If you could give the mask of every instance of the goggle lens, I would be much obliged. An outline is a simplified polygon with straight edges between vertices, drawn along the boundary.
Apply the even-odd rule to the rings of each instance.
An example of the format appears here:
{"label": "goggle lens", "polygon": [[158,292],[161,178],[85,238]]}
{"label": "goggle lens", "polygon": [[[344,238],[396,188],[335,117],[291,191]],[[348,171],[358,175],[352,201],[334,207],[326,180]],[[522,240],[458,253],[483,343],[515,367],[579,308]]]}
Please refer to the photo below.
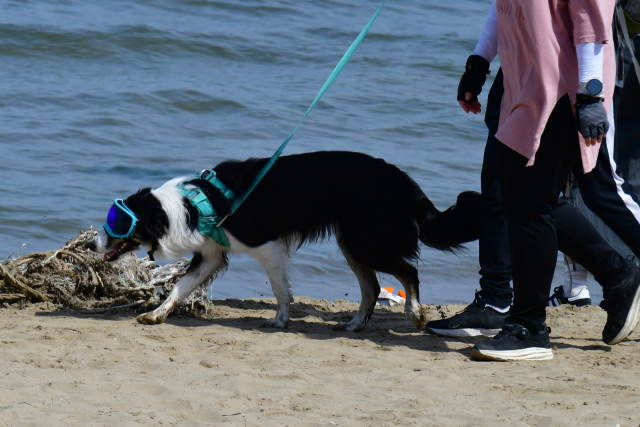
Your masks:
{"label": "goggle lens", "polygon": [[123,235],[127,234],[131,227],[132,219],[127,213],[123,211],[115,204],[110,208],[107,218],[107,223],[112,232],[117,235]]}
{"label": "goggle lens", "polygon": [[115,203],[113,204],[108,213],[107,220],[105,224],[105,231],[114,238],[127,238],[132,236],[133,234],[138,220],[133,213],[129,210],[121,199],[116,199]]}

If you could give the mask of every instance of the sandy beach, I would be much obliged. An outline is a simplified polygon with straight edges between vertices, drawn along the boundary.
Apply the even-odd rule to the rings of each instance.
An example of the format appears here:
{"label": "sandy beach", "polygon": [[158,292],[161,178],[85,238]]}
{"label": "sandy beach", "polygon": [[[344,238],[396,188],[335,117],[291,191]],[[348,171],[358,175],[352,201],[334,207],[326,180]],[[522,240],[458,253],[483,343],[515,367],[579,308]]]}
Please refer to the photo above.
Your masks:
{"label": "sandy beach", "polygon": [[[342,300],[332,303],[301,297],[292,305],[292,322],[288,330],[259,329],[262,319],[274,316],[274,300],[264,299],[213,301],[208,320],[172,314],[164,325],[146,326],[136,323],[134,312],[85,313],[57,308],[50,303],[0,308],[0,425],[15,426],[71,425],[262,426],[380,426],[401,425],[436,426],[563,426],[567,425],[640,426],[640,344],[637,331],[619,345],[609,347],[599,340],[606,313],[598,307],[575,308],[566,306],[548,309],[555,359],[545,362],[493,363],[469,361],[471,346],[480,339],[455,340],[426,335],[404,318],[401,306],[378,308],[364,333],[332,332],[331,325],[349,318],[358,306]],[[460,310],[462,306],[426,306],[430,320]]]}

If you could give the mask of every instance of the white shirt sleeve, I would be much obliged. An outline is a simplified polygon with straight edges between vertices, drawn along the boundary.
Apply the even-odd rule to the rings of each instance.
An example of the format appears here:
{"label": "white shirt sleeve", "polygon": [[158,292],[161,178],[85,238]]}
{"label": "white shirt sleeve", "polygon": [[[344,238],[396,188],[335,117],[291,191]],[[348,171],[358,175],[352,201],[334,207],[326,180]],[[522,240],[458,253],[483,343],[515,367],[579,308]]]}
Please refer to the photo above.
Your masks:
{"label": "white shirt sleeve", "polygon": [[474,55],[478,55],[490,62],[497,56],[498,48],[497,14],[496,0],[493,0],[490,11],[485,24],[482,34],[474,51]]}
{"label": "white shirt sleeve", "polygon": [[603,50],[603,44],[600,42],[592,42],[590,43],[582,43],[576,45],[576,49],[579,72],[579,82],[587,82],[592,79],[596,79],[603,82],[603,61],[604,57]]}

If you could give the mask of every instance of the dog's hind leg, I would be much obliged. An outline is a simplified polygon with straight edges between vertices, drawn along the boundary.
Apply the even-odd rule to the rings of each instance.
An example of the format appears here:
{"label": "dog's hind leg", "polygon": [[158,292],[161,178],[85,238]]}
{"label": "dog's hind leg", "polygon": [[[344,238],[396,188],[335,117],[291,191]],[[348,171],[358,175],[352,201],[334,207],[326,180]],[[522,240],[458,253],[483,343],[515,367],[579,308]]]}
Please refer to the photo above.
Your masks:
{"label": "dog's hind leg", "polygon": [[178,304],[182,300],[187,297],[199,286],[209,281],[219,271],[227,267],[227,259],[224,252],[215,247],[208,253],[195,253],[186,273],[174,286],[166,300],[157,308],[154,311],[142,314],[137,317],[137,321],[142,324],[157,324],[164,323],[168,315]]}
{"label": "dog's hind leg", "polygon": [[333,328],[333,330],[362,331],[373,313],[380,291],[380,287],[374,270],[361,264],[354,260],[346,250],[342,249],[344,255],[349,266],[357,277],[360,286],[362,299],[357,314],[351,321],[344,323],[340,323]]}
{"label": "dog's hind leg", "polygon": [[418,329],[423,329],[426,324],[426,314],[425,309],[420,306],[419,297],[419,282],[417,270],[416,268],[408,264],[403,267],[404,272],[394,274],[394,277],[401,282],[406,292],[405,315],[415,324]]}
{"label": "dog's hind leg", "polygon": [[258,260],[266,272],[271,284],[272,290],[277,301],[277,313],[274,319],[267,320],[260,325],[264,328],[279,328],[284,329],[288,327],[289,321],[289,306],[293,299],[291,291],[291,287],[288,281],[286,273],[286,263],[288,256],[288,250],[286,244],[280,240],[272,241],[253,249],[247,253]]}

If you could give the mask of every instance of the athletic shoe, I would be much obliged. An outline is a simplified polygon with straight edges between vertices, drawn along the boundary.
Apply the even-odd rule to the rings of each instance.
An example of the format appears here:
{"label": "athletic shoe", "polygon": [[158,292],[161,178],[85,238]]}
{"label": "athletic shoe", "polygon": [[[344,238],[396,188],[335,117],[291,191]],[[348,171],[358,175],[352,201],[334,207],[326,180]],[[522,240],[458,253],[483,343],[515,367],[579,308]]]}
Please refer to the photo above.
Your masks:
{"label": "athletic shoe", "polygon": [[628,261],[628,267],[625,279],[618,285],[613,287],[603,294],[606,302],[607,320],[602,333],[603,341],[610,345],[616,344],[623,340],[631,333],[638,323],[640,319],[640,266],[636,260],[632,259]]}
{"label": "athletic shoe", "polygon": [[549,360],[553,358],[549,337],[550,329],[545,326],[545,330],[535,335],[531,334],[529,330],[521,325],[510,323],[506,323],[500,333],[496,336],[482,343],[477,344],[473,347],[471,357],[477,360],[506,361],[539,360]]}
{"label": "athletic shoe", "polygon": [[431,321],[426,324],[426,331],[440,336],[457,338],[462,337],[482,336],[493,337],[501,331],[506,319],[508,316],[508,312],[502,313],[488,306],[480,294],[476,292],[475,300],[462,311],[449,318],[435,321]]}
{"label": "athletic shoe", "polygon": [[554,307],[559,305],[566,304],[576,306],[581,306],[592,305],[592,303],[587,289],[582,289],[577,296],[573,297],[568,297],[564,295],[564,291],[562,286],[555,288],[553,293],[549,299],[549,305]]}

